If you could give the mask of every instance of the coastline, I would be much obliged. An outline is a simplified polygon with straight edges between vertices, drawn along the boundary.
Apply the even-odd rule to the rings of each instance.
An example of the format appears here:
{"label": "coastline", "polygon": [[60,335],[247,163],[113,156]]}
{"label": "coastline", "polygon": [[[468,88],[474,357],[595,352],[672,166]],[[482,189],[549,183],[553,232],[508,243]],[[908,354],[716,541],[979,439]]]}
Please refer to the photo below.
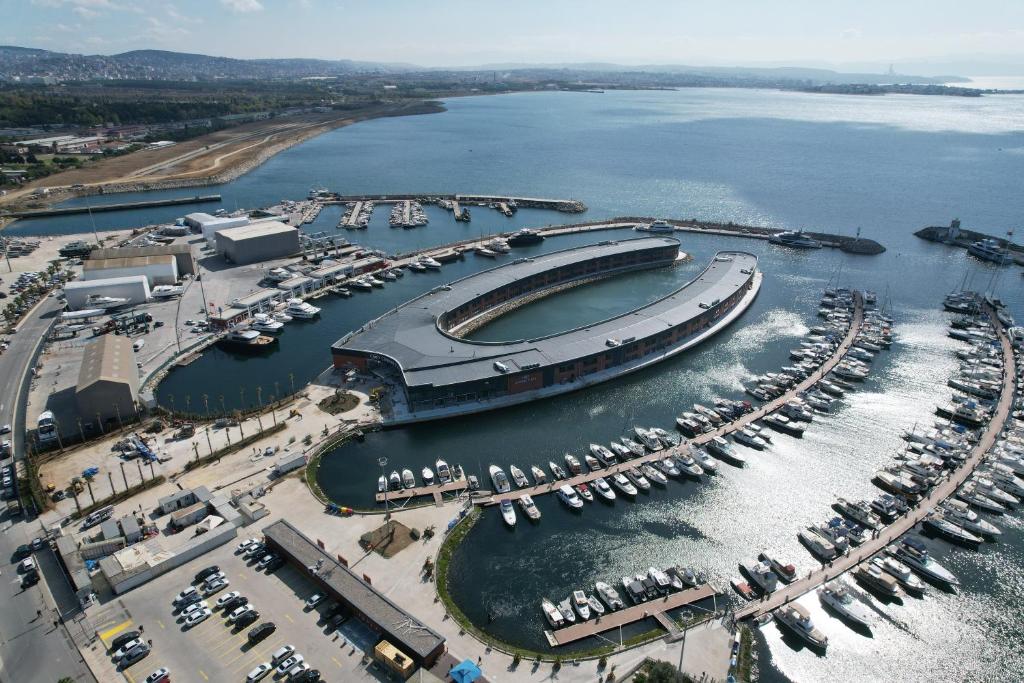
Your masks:
{"label": "coastline", "polygon": [[[268,133],[261,141],[222,154],[213,159],[213,165],[197,170],[184,170],[150,178],[143,174],[155,167],[172,168],[176,165],[190,161],[192,157],[201,158],[205,155],[189,152],[151,166],[134,169],[130,175],[87,183],[74,183],[84,185],[72,190],[64,173],[48,176],[35,184],[28,185],[0,199],[0,206],[24,208],[46,208],[77,197],[219,185],[234,180],[256,168],[283,151],[325,133],[360,122],[381,118],[441,113],[448,110],[437,99],[386,104],[334,118],[296,126],[289,130]],[[242,134],[236,138],[214,145],[206,143],[219,133],[215,133],[188,141],[200,153],[211,152],[243,142],[246,137],[246,131],[235,131]],[[34,197],[28,202],[30,192],[47,187],[50,192],[44,197]],[[0,216],[0,230],[15,223],[16,219]]]}

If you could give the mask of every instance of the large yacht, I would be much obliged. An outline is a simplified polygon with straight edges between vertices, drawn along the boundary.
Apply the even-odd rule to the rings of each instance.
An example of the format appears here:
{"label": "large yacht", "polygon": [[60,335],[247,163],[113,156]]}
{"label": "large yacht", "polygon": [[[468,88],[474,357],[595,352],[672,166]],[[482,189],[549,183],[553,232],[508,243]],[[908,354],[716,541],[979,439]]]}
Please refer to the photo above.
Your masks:
{"label": "large yacht", "polygon": [[740,567],[744,570],[748,577],[765,593],[770,593],[778,588],[778,578],[772,569],[769,563],[750,559],[740,563]]}
{"label": "large yacht", "polygon": [[796,248],[805,249],[815,249],[823,247],[820,242],[805,235],[801,229],[796,231],[786,231],[778,233],[769,238],[770,243]]}
{"label": "large yacht", "polygon": [[806,609],[796,603],[790,603],[774,611],[773,615],[778,622],[813,647],[821,649],[827,648],[828,642],[827,636],[815,627]]}
{"label": "large yacht", "polygon": [[183,287],[179,285],[159,285],[151,288],[151,297],[158,299],[164,299],[182,295],[184,291]]}
{"label": "large yacht", "polygon": [[558,491],[558,496],[566,505],[572,509],[579,509],[583,507],[584,503],[577,494],[576,490],[568,485],[562,485]]}
{"label": "large yacht", "polygon": [[509,481],[507,477],[501,468],[495,465],[491,465],[489,468],[489,473],[494,486],[497,493],[508,493],[511,489]]}
{"label": "large yacht", "polygon": [[293,318],[311,319],[317,316],[320,312],[320,308],[307,303],[297,298],[293,298],[288,300],[285,312]]}
{"label": "large yacht", "polygon": [[987,238],[971,243],[968,248],[968,252],[980,259],[1002,265],[1013,263],[1013,257],[1002,246],[996,239]]}
{"label": "large yacht", "polygon": [[519,503],[525,515],[532,521],[540,520],[541,515],[540,510],[538,509],[533,501],[531,496],[525,494],[519,498]]}
{"label": "large yacht", "polygon": [[105,310],[124,306],[129,303],[129,299],[121,297],[113,297],[93,294],[88,296],[85,302],[85,308],[90,309],[101,309]]}
{"label": "large yacht", "polygon": [[856,600],[850,592],[848,587],[843,581],[839,580],[832,584],[826,584],[817,591],[822,603],[832,609],[842,617],[858,625],[865,627],[870,627],[874,621],[870,610],[862,603]]}
{"label": "large yacht", "polygon": [[274,333],[278,333],[282,331],[284,326],[283,322],[274,319],[270,316],[264,313],[256,313],[249,327],[260,332]]}
{"label": "large yacht", "polygon": [[545,238],[539,231],[527,228],[523,228],[511,236],[508,240],[509,246],[517,247],[533,245],[541,243]]}
{"label": "large yacht", "polygon": [[898,559],[926,578],[953,587],[959,586],[959,581],[957,577],[931,557],[924,542],[913,536],[901,539],[899,543],[887,546],[886,553]]}
{"label": "large yacht", "polygon": [[276,337],[261,334],[254,329],[242,328],[232,330],[219,341],[219,345],[234,350],[254,352],[269,350],[277,341]]}
{"label": "large yacht", "polygon": [[720,436],[716,436],[706,444],[706,448],[710,453],[731,464],[742,467],[745,463],[745,458],[732,448],[731,444]]}
{"label": "large yacht", "polygon": [[647,224],[638,224],[634,229],[641,232],[660,233],[673,233],[676,228],[664,220],[659,219]]}

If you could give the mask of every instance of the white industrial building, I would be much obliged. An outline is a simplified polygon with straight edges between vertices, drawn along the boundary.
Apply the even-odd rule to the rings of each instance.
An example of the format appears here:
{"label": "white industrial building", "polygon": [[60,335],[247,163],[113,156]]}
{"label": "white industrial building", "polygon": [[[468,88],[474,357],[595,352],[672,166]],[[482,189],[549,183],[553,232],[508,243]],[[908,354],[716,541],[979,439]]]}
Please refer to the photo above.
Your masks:
{"label": "white industrial building", "polygon": [[216,233],[222,230],[250,225],[249,216],[221,217],[213,216],[209,214],[200,212],[185,215],[185,223],[191,227],[200,231],[203,237],[211,247],[215,247]]}
{"label": "white industrial building", "polygon": [[121,298],[127,299],[125,305],[135,305],[145,303],[150,297],[150,290],[147,277],[142,275],[89,280],[73,281],[64,285],[64,292],[69,310],[78,310],[90,307],[85,303],[90,295]]}
{"label": "white industrial building", "polygon": [[101,279],[106,279],[140,275],[146,277],[148,282],[151,286],[160,285],[173,285],[178,282],[179,276],[176,256],[169,254],[149,256],[138,256],[115,258],[88,259],[83,264],[83,278],[87,281]]}
{"label": "white industrial building", "polygon": [[239,265],[292,256],[300,251],[299,230],[278,221],[262,221],[242,227],[218,230],[216,234],[216,242],[217,250],[228,262]]}

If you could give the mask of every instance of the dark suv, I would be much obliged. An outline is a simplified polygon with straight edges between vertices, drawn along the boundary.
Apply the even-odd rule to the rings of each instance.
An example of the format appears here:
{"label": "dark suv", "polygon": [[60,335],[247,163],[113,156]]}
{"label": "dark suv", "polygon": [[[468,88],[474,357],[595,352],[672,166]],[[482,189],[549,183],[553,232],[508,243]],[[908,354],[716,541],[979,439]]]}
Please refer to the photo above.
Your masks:
{"label": "dark suv", "polygon": [[220,571],[218,565],[213,565],[202,570],[195,575],[194,583],[198,583],[204,581],[208,577]]}
{"label": "dark suv", "polygon": [[223,612],[225,615],[229,614],[236,609],[248,603],[248,599],[244,596],[237,596],[223,605]]}
{"label": "dark suv", "polygon": [[240,630],[245,627],[250,625],[257,621],[260,617],[259,611],[251,610],[239,616],[236,620],[234,625],[236,630]]}
{"label": "dark suv", "polygon": [[273,633],[276,629],[276,625],[272,622],[266,622],[250,630],[248,634],[248,641],[253,644],[258,643]]}

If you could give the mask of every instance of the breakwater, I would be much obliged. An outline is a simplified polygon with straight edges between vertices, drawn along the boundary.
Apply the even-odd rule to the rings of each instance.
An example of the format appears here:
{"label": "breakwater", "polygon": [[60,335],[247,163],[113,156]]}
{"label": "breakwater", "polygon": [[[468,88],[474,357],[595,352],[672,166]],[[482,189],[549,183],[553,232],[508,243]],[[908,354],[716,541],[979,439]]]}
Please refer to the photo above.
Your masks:
{"label": "breakwater", "polygon": [[929,226],[915,232],[915,236],[928,241],[941,243],[960,248],[966,249],[974,242],[988,239],[994,241],[1008,251],[1018,265],[1024,265],[1024,246],[1018,245],[1005,239],[973,230],[956,227],[954,236],[951,236],[951,228],[947,226]]}
{"label": "breakwater", "polygon": [[7,216],[17,218],[32,218],[65,215],[114,211],[149,208],[156,207],[202,203],[221,202],[221,194],[199,195],[188,197],[170,198],[109,204],[69,206],[8,212]]}

